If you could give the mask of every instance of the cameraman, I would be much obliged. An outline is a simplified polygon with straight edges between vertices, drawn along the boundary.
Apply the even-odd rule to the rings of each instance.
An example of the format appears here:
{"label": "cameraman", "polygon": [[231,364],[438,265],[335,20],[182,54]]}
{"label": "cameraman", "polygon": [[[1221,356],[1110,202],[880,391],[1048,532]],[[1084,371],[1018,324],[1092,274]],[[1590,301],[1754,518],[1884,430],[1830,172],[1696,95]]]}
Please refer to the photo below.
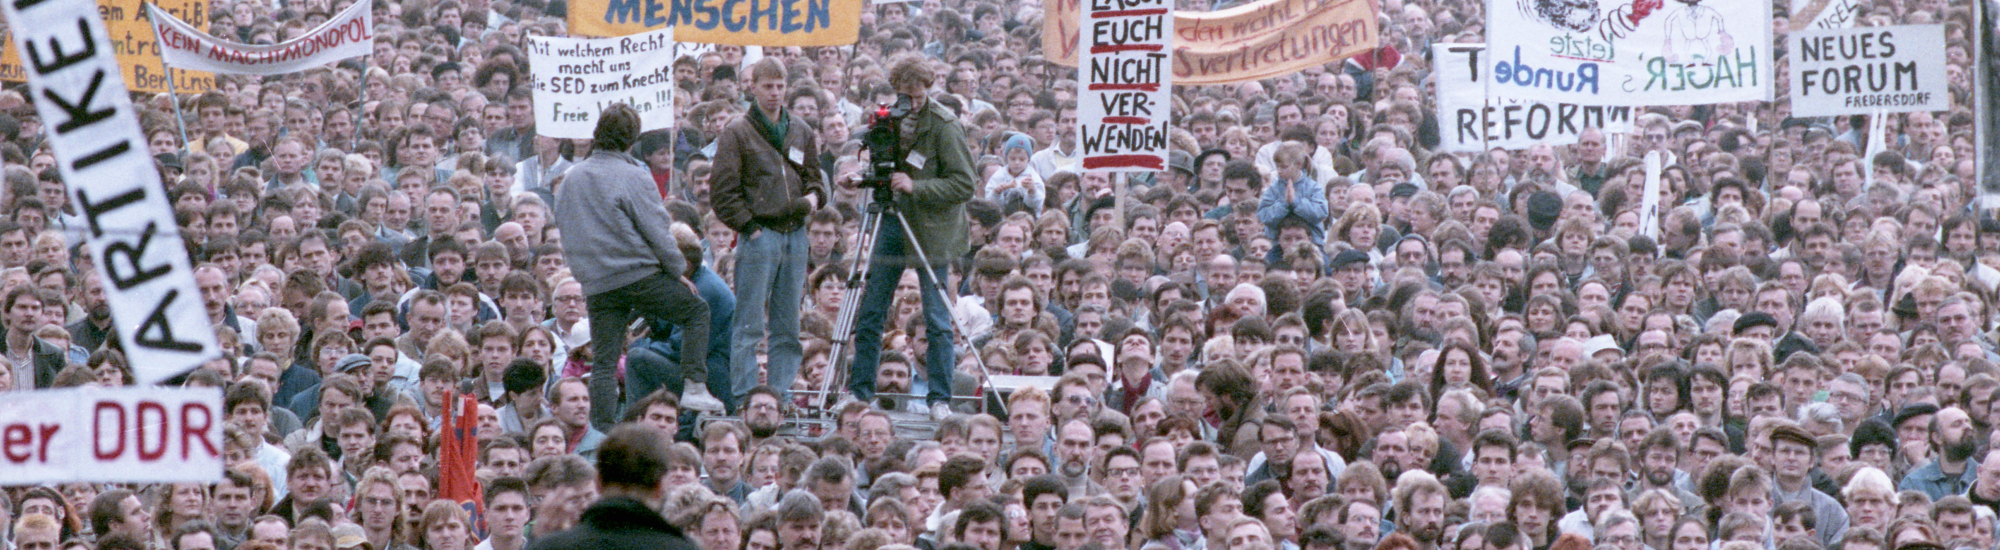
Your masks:
{"label": "cameraman", "polygon": [[[883,327],[899,277],[906,268],[917,268],[917,245],[937,276],[948,277],[949,259],[963,255],[967,249],[967,216],[964,205],[974,194],[974,171],[962,127],[952,112],[929,100],[929,91],[937,75],[922,56],[906,54],[892,61],[888,79],[900,98],[909,101],[909,114],[894,122],[900,137],[898,169],[887,182],[894,195],[893,211],[886,213],[877,229],[876,239],[856,322],[855,353],[848,385],[855,397],[865,402],[874,398]],[[919,268],[928,349],[924,360],[928,378],[927,400],[933,419],[948,416],[955,356],[951,311],[942,287],[924,270]],[[894,215],[899,211],[919,241],[912,244]],[[838,178],[841,185],[852,186],[862,179],[861,174],[849,172]]]}

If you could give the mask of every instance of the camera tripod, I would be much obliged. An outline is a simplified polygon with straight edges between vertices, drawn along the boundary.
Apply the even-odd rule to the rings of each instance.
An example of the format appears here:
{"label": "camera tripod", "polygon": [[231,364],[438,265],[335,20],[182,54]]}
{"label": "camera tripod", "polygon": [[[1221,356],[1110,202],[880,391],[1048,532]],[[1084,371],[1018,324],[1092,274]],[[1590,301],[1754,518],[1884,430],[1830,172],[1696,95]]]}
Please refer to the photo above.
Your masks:
{"label": "camera tripod", "polygon": [[[864,213],[854,249],[856,256],[845,279],[846,286],[829,351],[829,372],[823,379],[820,391],[823,398],[828,398],[845,385],[852,362],[842,369],[839,363],[842,353],[853,339],[870,268],[874,260],[874,245],[884,218],[893,218],[900,228],[921,273],[933,283],[929,291],[940,293],[941,302],[949,309],[955,309],[956,299],[944,289],[949,282],[939,276],[908,221],[894,203],[892,192],[885,183],[873,187],[874,192],[864,205]],[[969,354],[978,366],[982,389],[994,396],[1003,417],[1006,413],[1005,400],[997,398],[999,394],[977,346],[968,345]],[[957,315],[946,311],[955,332],[966,337],[969,343],[972,336]],[[948,384],[943,390],[948,394],[952,391],[947,381],[929,380],[930,384]],[[919,283],[919,292],[925,292],[924,285]],[[956,370],[956,365],[948,365],[949,369]],[[979,399],[983,403],[985,399],[983,394]],[[834,413],[829,405],[827,412]],[[948,399],[944,406],[951,406]]]}

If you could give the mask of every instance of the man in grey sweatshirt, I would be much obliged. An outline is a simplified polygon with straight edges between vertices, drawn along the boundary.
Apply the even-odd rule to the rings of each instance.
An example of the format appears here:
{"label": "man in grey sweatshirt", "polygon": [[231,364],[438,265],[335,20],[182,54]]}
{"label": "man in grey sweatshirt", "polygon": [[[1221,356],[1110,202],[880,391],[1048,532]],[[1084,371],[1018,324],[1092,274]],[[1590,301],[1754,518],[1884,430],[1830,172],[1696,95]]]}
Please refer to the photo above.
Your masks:
{"label": "man in grey sweatshirt", "polygon": [[[555,221],[564,236],[564,253],[574,277],[582,284],[591,327],[592,361],[590,385],[592,424],[605,431],[619,418],[621,405],[617,368],[627,346],[626,326],[639,318],[662,321],[689,335],[708,335],[709,309],[686,277],[687,263],[669,229],[672,221],[644,164],[628,153],[642,129],[638,113],[629,106],[615,103],[600,113],[591,155],[568,170],[556,196]],[[689,409],[719,411],[724,407],[706,388],[707,337],[692,337],[683,339],[681,365],[686,384],[680,403]]]}

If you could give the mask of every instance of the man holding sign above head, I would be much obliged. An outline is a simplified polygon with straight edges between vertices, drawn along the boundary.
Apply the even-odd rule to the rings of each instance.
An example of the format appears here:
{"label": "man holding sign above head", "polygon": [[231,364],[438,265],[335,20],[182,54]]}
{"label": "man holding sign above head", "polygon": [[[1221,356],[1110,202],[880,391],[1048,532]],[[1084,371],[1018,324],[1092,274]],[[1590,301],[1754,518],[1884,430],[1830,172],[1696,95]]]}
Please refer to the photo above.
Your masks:
{"label": "man holding sign above head", "polygon": [[732,386],[723,398],[743,397],[758,384],[757,348],[768,334],[768,366],[769,384],[783,392],[791,389],[803,358],[798,323],[804,292],[809,243],[805,229],[807,216],[827,201],[828,193],[821,185],[825,177],[814,166],[819,154],[815,133],[805,121],[795,120],[785,106],[789,92],[787,68],[778,59],[766,57],[750,66],[752,104],[749,113],[731,122],[717,138],[711,184],[711,201],[718,219],[742,236],[736,247],[735,286],[736,312],[733,319],[731,353]]}

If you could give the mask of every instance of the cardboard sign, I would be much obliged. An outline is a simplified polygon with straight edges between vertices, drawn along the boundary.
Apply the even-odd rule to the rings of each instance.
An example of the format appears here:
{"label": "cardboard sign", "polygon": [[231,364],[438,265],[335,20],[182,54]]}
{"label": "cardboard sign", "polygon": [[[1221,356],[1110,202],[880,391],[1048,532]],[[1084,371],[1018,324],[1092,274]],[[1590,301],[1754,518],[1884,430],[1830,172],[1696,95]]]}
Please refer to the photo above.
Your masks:
{"label": "cardboard sign", "polygon": [[597,116],[606,105],[625,102],[638,110],[645,131],[672,128],[674,79],[671,50],[674,29],[669,28],[626,37],[602,39],[583,39],[548,37],[530,37],[529,54],[537,133],[556,138],[589,139],[595,129]]}
{"label": "cardboard sign", "polygon": [[222,394],[218,388],[122,387],[13,392],[0,401],[0,485],[38,484],[56,482],[187,482],[214,483],[222,478],[223,421]]}
{"label": "cardboard sign", "polygon": [[1079,33],[1080,50],[1086,52],[1078,79],[1083,88],[1078,98],[1079,143],[1082,148],[1081,166],[1089,170],[1126,171],[1162,171],[1167,164],[1172,81],[1167,66],[1174,27],[1169,0],[1089,0],[1083,21],[1086,32]]}
{"label": "cardboard sign", "polygon": [[1583,2],[1560,0],[1489,0],[1487,29],[1505,29],[1488,33],[1493,81],[1488,95],[1584,105],[1686,105],[1770,100],[1773,69],[1770,2],[1734,2],[1715,0],[1610,0]]}
{"label": "cardboard sign", "polygon": [[1565,145],[1576,143],[1583,129],[1596,128],[1606,134],[1625,133],[1631,131],[1632,113],[1630,107],[1553,103],[1516,99],[1488,98],[1485,92],[1491,75],[1484,66],[1486,46],[1479,44],[1440,44],[1433,44],[1433,53],[1441,150],[1447,152],[1481,152],[1494,148],[1517,150],[1538,144]]}
{"label": "cardboard sign", "polygon": [[148,386],[192,369],[218,354],[217,342],[176,223],[176,217],[129,98],[110,36],[93,3],[40,0],[0,2],[12,30],[13,43],[24,53],[29,89],[72,201],[84,224],[92,259],[103,280],[114,323],[138,383]]}
{"label": "cardboard sign", "polygon": [[858,41],[861,13],[866,7],[863,0],[571,0],[568,9],[568,29],[573,36],[608,37],[632,35],[675,26],[677,39],[682,41],[741,46],[832,46],[853,44]]}
{"label": "cardboard sign", "polygon": [[1942,111],[1950,108],[1951,96],[1947,88],[1944,34],[1942,24],[1799,31],[1788,36],[1790,91],[1793,116],[1806,117],[1918,111]]}
{"label": "cardboard sign", "polygon": [[[1174,81],[1181,84],[1221,84],[1256,80],[1294,73],[1306,67],[1337,62],[1378,46],[1377,4],[1368,0],[1264,0],[1216,12],[1172,13],[1173,44],[1172,63]],[[1078,66],[1082,4],[1089,0],[1049,0],[1045,5],[1043,51],[1048,61],[1067,66]]]}
{"label": "cardboard sign", "polygon": [[[112,46],[108,52],[115,54],[127,89],[133,92],[164,93],[168,91],[167,72],[163,66],[156,38],[151,28],[145,0],[97,0],[95,4]],[[200,29],[207,26],[210,7],[208,0],[154,0],[151,3]],[[212,90],[214,84],[214,74],[203,71],[181,70],[177,68],[173,71],[174,91],[183,94],[196,94]],[[7,40],[0,55],[0,81],[25,82],[28,76],[15,41]],[[11,32],[30,32],[29,28],[9,23]]]}
{"label": "cardboard sign", "polygon": [[295,73],[341,60],[372,54],[373,36],[371,1],[356,2],[325,23],[291,40],[276,45],[254,45],[225,41],[204,32],[151,4],[146,6],[151,13],[161,55],[167,64],[178,69],[195,69],[221,73],[267,75]]}

